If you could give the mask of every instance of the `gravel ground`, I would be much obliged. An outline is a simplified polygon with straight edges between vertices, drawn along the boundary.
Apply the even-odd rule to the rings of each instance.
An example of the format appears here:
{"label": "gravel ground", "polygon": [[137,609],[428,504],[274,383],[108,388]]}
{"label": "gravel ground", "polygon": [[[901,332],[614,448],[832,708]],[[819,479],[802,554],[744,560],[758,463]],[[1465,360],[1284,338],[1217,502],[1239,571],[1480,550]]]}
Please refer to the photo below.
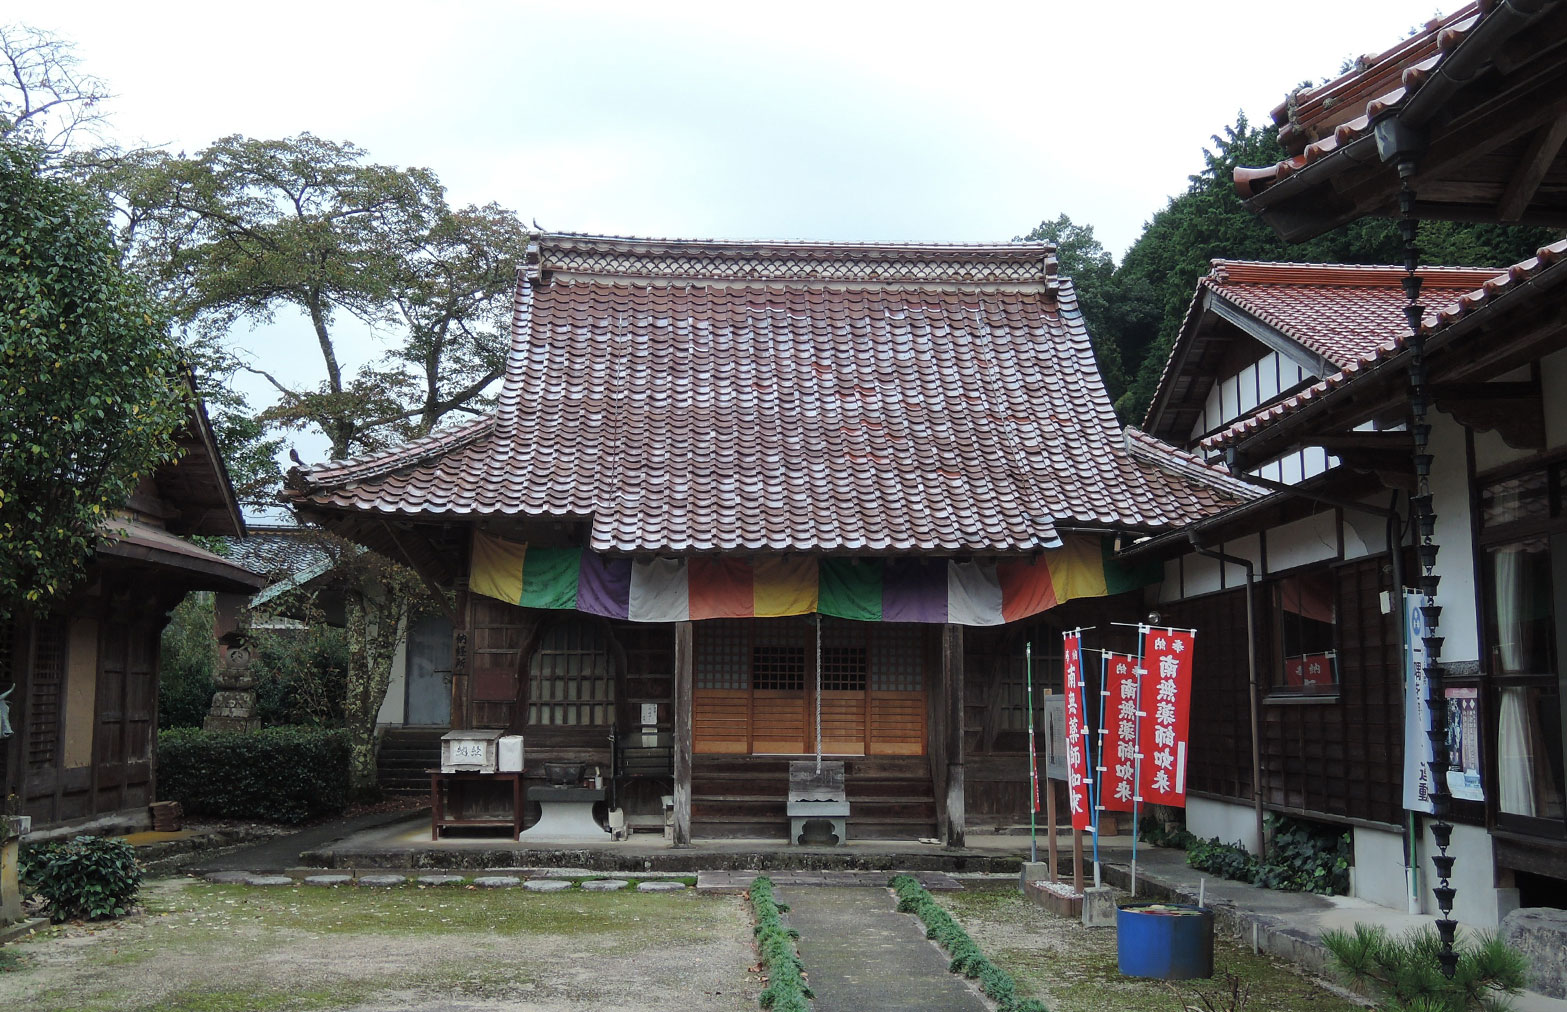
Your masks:
{"label": "gravel ground", "polygon": [[748,969],[755,961],[748,914],[739,897],[621,893],[489,893],[460,888],[332,889],[309,887],[270,889],[207,885],[172,879],[149,883],[143,892],[149,913],[112,924],[60,926],[13,948],[21,965],[0,975],[0,1007],[89,1012],[246,1012],[266,1010],[450,1010],[456,1012],[577,1012],[622,1007],[679,1012],[727,1012],[753,1006],[762,984]]}

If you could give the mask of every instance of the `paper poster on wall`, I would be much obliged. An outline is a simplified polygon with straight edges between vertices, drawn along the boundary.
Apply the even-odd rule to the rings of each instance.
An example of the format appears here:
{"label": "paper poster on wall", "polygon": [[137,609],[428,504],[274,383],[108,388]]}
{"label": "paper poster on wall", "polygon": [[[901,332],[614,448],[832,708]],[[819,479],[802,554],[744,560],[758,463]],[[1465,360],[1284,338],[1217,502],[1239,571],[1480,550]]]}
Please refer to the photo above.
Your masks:
{"label": "paper poster on wall", "polygon": [[1449,687],[1444,692],[1447,708],[1447,744],[1450,764],[1446,774],[1446,780],[1449,792],[1456,800],[1484,801],[1480,768],[1479,691],[1477,687]]}
{"label": "paper poster on wall", "polygon": [[1424,602],[1422,596],[1406,592],[1404,596],[1405,650],[1404,808],[1412,811],[1432,813],[1430,767],[1433,752],[1427,734],[1430,724],[1425,651],[1422,638],[1426,631],[1421,608]]}

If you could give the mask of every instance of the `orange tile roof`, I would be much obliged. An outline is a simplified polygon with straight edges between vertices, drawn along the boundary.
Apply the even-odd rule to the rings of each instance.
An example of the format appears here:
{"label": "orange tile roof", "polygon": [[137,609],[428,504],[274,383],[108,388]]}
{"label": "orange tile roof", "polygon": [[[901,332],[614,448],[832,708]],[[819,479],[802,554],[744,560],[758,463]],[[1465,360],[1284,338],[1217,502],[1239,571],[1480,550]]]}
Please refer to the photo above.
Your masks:
{"label": "orange tile roof", "polygon": [[1271,114],[1279,129],[1279,141],[1290,155],[1272,166],[1238,167],[1233,171],[1236,190],[1243,199],[1249,199],[1278,182],[1371,134],[1372,120],[1402,105],[1430,79],[1434,69],[1458,47],[1486,15],[1499,6],[1498,0],[1486,0],[1468,5],[1450,15],[1430,21],[1420,31],[1380,54],[1361,57],[1352,70],[1323,85],[1295,90]]}
{"label": "orange tile roof", "polygon": [[496,415],[387,453],[290,473],[288,497],[301,506],[401,514],[591,518],[590,548],[604,552],[678,551],[1013,552],[1048,546],[1059,526],[1153,529],[1177,525],[1231,501],[1212,484],[1133,460],[1102,386],[1070,282],[1057,277],[1053,249],[1046,244],[946,245],[710,242],[545,236],[536,244],[519,284],[510,357]]}
{"label": "orange tile roof", "polygon": [[[1207,451],[1216,451],[1233,444],[1351,383],[1374,366],[1396,355],[1404,349],[1408,328],[1404,325],[1391,331],[1379,331],[1376,340],[1353,361],[1348,363],[1339,371],[1229,427],[1202,440],[1201,447]],[[1428,308],[1422,322],[1422,331],[1428,338],[1442,332],[1476,311],[1489,306],[1515,292],[1542,272],[1567,258],[1567,239],[1539,249],[1536,256],[1500,272],[1486,272],[1482,283],[1460,294],[1443,304]],[[1425,303],[1435,302],[1428,287],[1421,297]]]}
{"label": "orange tile roof", "polygon": [[[1379,344],[1407,328],[1402,309],[1407,302],[1399,283],[1404,274],[1402,267],[1243,261],[1214,259],[1210,273],[1201,278],[1157,388],[1165,393],[1178,375],[1193,374],[1193,367],[1188,361],[1183,369],[1182,349],[1193,340],[1200,319],[1204,293],[1211,292],[1341,370],[1374,351]],[[1497,275],[1499,268],[1424,267],[1419,270],[1427,300],[1453,299],[1478,287]],[[1163,400],[1156,394],[1144,425],[1152,427]]]}

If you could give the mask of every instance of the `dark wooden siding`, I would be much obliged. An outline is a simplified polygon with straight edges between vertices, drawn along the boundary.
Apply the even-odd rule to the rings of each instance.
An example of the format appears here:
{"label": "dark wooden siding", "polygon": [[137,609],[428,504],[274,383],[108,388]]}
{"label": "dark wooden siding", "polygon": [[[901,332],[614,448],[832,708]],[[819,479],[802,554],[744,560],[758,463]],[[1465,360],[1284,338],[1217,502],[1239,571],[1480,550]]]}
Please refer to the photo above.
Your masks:
{"label": "dark wooden siding", "polygon": [[1252,772],[1245,590],[1240,589],[1161,606],[1163,620],[1176,626],[1196,629],[1188,768],[1189,790],[1252,801]]}
{"label": "dark wooden siding", "polygon": [[[1402,732],[1402,672],[1398,657],[1397,614],[1382,615],[1380,593],[1393,588],[1386,555],[1335,565],[1334,578],[1341,693],[1335,701],[1261,703],[1262,800],[1268,809],[1316,817],[1349,818],[1396,825],[1401,820]],[[1189,777],[1191,790],[1249,804],[1252,800],[1249,707],[1244,590],[1234,590],[1161,606],[1168,622],[1197,629]],[[1277,663],[1265,590],[1258,589],[1258,677],[1264,696]]]}

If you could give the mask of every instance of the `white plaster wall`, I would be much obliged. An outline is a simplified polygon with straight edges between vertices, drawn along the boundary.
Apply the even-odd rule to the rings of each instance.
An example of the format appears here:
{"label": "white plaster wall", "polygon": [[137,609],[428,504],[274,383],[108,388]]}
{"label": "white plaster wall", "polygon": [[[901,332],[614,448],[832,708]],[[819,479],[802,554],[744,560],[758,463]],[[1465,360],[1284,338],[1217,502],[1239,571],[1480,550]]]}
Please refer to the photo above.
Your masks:
{"label": "white plaster wall", "polygon": [[1220,566],[1216,560],[1194,554],[1185,556],[1182,560],[1185,594],[1189,597],[1221,590]]}
{"label": "white plaster wall", "polygon": [[[1253,563],[1254,571],[1258,578],[1262,575],[1261,535],[1253,535],[1242,539],[1226,542],[1218,546],[1218,550],[1229,555],[1246,559]],[[1244,587],[1246,578],[1246,568],[1240,564],[1224,562],[1222,566],[1226,588]]]}
{"label": "white plaster wall", "polygon": [[1437,518],[1435,540],[1440,547],[1434,571],[1441,577],[1437,600],[1443,607],[1440,630],[1445,639],[1442,658],[1446,662],[1478,659],[1478,639],[1466,445],[1463,428],[1445,413],[1432,412],[1428,417],[1432,426],[1429,447],[1434,459],[1430,484]]}
{"label": "white plaster wall", "polygon": [[[1451,883],[1456,890],[1453,917],[1464,924],[1481,929],[1495,929],[1505,915],[1518,907],[1517,889],[1496,887],[1494,857],[1491,838],[1484,828],[1454,824],[1449,852],[1455,859]],[[1421,880],[1423,912],[1434,915],[1439,912],[1432,889],[1437,881],[1430,857],[1438,852],[1429,830],[1430,819],[1421,817]]]}
{"label": "white plaster wall", "polygon": [[1352,842],[1354,861],[1352,895],[1386,907],[1402,911],[1409,909],[1403,834],[1356,826],[1352,830]]}
{"label": "white plaster wall", "polygon": [[1188,797],[1186,811],[1186,826],[1189,832],[1203,839],[1217,838],[1224,843],[1239,843],[1252,853],[1256,853],[1259,848],[1255,811],[1252,807],[1197,797]]}
{"label": "white plaster wall", "polygon": [[401,725],[405,723],[406,709],[406,687],[407,641],[405,634],[400,640],[394,651],[392,668],[386,695],[377,714],[377,725]]}
{"label": "white plaster wall", "polygon": [[1269,572],[1278,572],[1314,562],[1336,558],[1338,550],[1336,520],[1333,511],[1326,511],[1267,531],[1268,563]]}
{"label": "white plaster wall", "polygon": [[[1343,511],[1344,521],[1344,558],[1353,559],[1386,551],[1387,541],[1387,522],[1385,517],[1371,513],[1347,509]],[[1387,509],[1391,506],[1390,497],[1383,497],[1381,502],[1365,500],[1369,506],[1379,509]]]}

